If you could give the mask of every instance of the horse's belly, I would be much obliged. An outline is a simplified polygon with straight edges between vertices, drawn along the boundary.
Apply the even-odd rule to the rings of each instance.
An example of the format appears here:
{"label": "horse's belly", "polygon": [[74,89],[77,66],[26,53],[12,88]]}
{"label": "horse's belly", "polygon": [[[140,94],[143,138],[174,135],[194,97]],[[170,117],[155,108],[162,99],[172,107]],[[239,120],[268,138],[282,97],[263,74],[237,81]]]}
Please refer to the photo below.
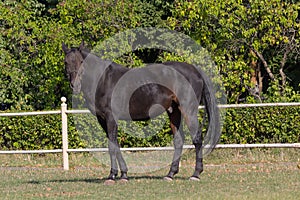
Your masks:
{"label": "horse's belly", "polygon": [[167,109],[171,106],[173,94],[170,90],[166,90],[168,89],[161,87],[156,86],[158,85],[148,85],[140,88],[133,93],[130,99],[129,104],[129,108],[130,116],[132,120],[145,120],[149,119],[154,118],[163,113]]}
{"label": "horse's belly", "polygon": [[145,107],[144,105],[140,106],[134,106],[134,107],[129,109],[130,115],[131,120],[137,121],[144,120],[152,119],[163,113],[166,109],[166,108],[159,104],[153,104],[153,105]]}

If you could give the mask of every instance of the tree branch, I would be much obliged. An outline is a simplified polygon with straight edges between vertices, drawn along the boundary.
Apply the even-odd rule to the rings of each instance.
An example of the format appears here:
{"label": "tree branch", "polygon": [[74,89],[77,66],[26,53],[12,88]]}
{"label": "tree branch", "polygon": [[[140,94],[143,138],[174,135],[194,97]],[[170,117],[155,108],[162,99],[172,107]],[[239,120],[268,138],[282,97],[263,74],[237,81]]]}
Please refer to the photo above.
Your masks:
{"label": "tree branch", "polygon": [[290,51],[289,47],[285,52],[280,64],[280,69],[279,71],[282,78],[282,86],[285,87],[286,83],[286,76],[283,70],[284,70],[284,67],[287,59],[287,55],[288,55]]}
{"label": "tree branch", "polygon": [[259,58],[262,62],[268,74],[272,81],[275,79],[274,75],[268,65],[265,59],[264,60],[264,56],[259,52],[252,47],[249,48],[259,57]]}

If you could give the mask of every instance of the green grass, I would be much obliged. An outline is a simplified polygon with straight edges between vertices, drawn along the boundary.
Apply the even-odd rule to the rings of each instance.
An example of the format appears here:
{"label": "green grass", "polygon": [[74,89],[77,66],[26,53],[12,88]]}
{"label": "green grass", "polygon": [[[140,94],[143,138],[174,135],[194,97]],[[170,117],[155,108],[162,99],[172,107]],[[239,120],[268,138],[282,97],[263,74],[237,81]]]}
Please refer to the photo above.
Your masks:
{"label": "green grass", "polygon": [[186,152],[183,156],[180,171],[173,182],[166,182],[161,179],[168,172],[168,167],[164,167],[156,171],[150,172],[131,174],[129,183],[125,184],[118,182],[114,185],[106,187],[103,183],[109,171],[109,167],[99,164],[99,161],[89,154],[71,154],[70,159],[71,170],[67,171],[61,170],[61,156],[56,154],[40,155],[0,155],[0,199],[120,199],[235,199],[298,199],[300,195],[300,170],[297,165],[300,164],[300,154],[299,149],[261,149],[243,150],[229,149],[227,150],[216,150],[205,159],[205,169],[199,182],[192,182],[187,179],[193,173],[194,159],[194,152]]}

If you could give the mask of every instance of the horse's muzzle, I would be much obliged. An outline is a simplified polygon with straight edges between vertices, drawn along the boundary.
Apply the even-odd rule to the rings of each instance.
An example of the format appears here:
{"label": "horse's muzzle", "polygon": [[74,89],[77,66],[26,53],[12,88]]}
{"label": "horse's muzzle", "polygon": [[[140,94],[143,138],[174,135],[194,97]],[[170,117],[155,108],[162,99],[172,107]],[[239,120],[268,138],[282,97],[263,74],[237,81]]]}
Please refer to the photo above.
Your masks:
{"label": "horse's muzzle", "polygon": [[79,83],[80,84],[76,83],[78,84],[74,83],[70,83],[70,87],[72,90],[74,95],[75,94],[79,94],[81,90],[81,84]]}

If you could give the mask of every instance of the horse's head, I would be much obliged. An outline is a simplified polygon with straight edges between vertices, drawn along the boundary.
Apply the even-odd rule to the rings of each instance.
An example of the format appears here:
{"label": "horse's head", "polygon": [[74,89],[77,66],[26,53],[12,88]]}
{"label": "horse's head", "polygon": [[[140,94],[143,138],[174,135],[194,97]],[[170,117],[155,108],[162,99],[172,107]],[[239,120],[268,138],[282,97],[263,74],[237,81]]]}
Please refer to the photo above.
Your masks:
{"label": "horse's head", "polygon": [[83,47],[83,43],[77,48],[71,48],[69,49],[63,42],[62,44],[62,48],[65,54],[65,59],[64,59],[66,75],[69,81],[70,81],[70,85],[74,93],[79,93],[81,89],[81,78],[83,70],[81,66],[84,60],[82,53]]}

